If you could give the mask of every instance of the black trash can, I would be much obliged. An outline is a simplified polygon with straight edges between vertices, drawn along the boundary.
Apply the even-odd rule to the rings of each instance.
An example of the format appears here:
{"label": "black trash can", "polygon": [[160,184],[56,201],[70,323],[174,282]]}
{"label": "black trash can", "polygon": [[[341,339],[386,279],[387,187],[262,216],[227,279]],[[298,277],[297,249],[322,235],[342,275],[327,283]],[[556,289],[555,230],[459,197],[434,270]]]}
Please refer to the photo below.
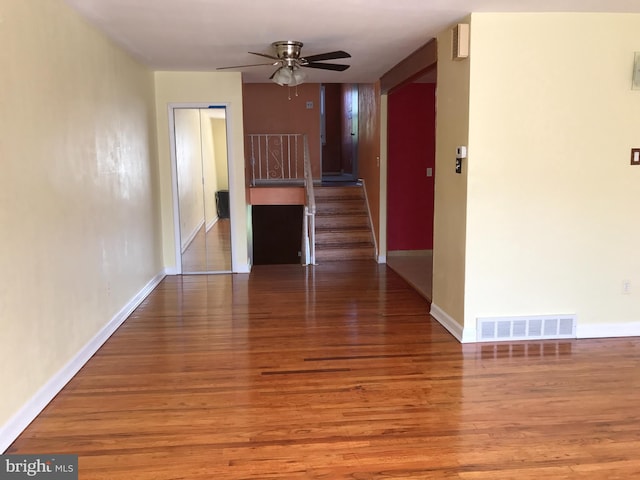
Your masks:
{"label": "black trash can", "polygon": [[230,217],[229,202],[229,194],[228,190],[221,190],[216,192],[216,196],[217,214],[218,218],[225,218],[225,219]]}

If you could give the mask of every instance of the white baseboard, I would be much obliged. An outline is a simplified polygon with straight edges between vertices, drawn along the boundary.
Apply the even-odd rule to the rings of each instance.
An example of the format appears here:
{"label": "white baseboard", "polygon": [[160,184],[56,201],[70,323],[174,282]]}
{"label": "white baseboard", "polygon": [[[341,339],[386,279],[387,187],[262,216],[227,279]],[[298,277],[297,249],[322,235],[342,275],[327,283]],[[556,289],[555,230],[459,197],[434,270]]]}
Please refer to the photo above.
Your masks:
{"label": "white baseboard", "polygon": [[457,322],[449,315],[443,310],[434,303],[432,303],[430,309],[430,315],[437,321],[455,337],[458,341],[463,342],[463,327]]}
{"label": "white baseboard", "polygon": [[[615,323],[601,324],[580,324],[579,321],[576,325],[576,339],[603,338],[640,337],[640,322]],[[456,339],[462,343],[477,343],[477,331],[475,326],[464,328],[438,306],[432,303],[431,308],[430,315],[451,333]]]}
{"label": "white baseboard", "polygon": [[583,324],[577,323],[576,328],[576,336],[578,339],[597,338],[628,337],[636,337],[640,336],[640,322],[630,322],[626,323],[596,324]]}
{"label": "white baseboard", "polygon": [[168,267],[164,269],[164,274],[167,275],[179,275],[181,274],[181,270],[176,266],[172,267]]}
{"label": "white baseboard", "polygon": [[243,263],[233,270],[233,273],[250,273],[251,271],[251,264],[249,263]]}
{"label": "white baseboard", "polygon": [[0,452],[4,452],[24,430],[85,364],[151,292],[160,282],[166,274],[162,273],[157,275],[124,306],[73,358],[47,382],[37,392],[12,418],[0,428]]}
{"label": "white baseboard", "polygon": [[202,228],[205,227],[205,221],[203,218],[202,220],[187,237],[182,244],[181,251],[184,255],[184,253],[189,247],[194,240],[197,235]]}
{"label": "white baseboard", "polygon": [[377,261],[379,264],[383,264],[387,263],[387,259],[386,255],[378,255],[377,260]]}

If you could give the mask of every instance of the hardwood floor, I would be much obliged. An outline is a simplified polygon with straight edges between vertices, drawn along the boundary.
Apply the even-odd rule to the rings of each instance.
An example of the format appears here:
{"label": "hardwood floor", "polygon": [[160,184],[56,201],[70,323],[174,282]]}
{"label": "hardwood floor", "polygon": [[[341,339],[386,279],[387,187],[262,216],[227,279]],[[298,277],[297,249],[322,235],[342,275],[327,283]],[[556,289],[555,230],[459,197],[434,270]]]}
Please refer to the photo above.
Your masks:
{"label": "hardwood floor", "polygon": [[205,227],[201,228],[198,232],[182,255],[182,271],[186,273],[209,272],[231,271],[231,243],[230,220],[221,218],[205,233]]}
{"label": "hardwood floor", "polygon": [[168,276],[10,448],[8,453],[79,453],[80,478],[117,480],[220,479],[627,479],[640,477],[640,339],[625,339],[461,345],[428,315],[428,303],[391,270],[372,261],[330,263],[307,269],[296,265],[255,267],[251,275]]}

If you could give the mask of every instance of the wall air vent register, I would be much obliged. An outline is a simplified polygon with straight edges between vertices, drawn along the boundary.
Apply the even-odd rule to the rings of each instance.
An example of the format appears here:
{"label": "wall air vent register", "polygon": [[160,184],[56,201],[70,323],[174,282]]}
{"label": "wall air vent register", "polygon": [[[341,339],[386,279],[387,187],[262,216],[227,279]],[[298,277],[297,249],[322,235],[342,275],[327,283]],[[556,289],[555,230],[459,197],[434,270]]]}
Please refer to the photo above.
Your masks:
{"label": "wall air vent register", "polygon": [[576,315],[548,315],[543,316],[477,318],[477,342],[524,340],[557,339],[569,339],[576,338]]}

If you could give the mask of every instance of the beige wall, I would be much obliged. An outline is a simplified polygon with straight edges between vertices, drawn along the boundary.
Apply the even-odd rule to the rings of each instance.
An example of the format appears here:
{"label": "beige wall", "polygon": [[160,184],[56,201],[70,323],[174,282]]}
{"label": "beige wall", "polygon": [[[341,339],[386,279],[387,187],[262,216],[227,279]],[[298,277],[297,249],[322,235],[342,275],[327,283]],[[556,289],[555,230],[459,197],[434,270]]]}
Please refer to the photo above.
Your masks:
{"label": "beige wall", "polygon": [[226,119],[213,118],[211,121],[212,135],[212,139],[214,151],[216,175],[216,190],[228,190],[229,186],[228,178],[227,141]]}
{"label": "beige wall", "polygon": [[232,262],[234,272],[248,272],[250,267],[249,250],[249,214],[246,199],[242,112],[242,82],[240,73],[178,72],[155,72],[157,122],[158,152],[162,198],[161,199],[164,254],[164,262],[169,272],[176,272],[177,266],[174,231],[174,214],[169,133],[168,108],[170,104],[206,104],[226,104],[227,122],[230,140],[228,144],[229,159],[230,207],[233,220],[232,227]]}
{"label": "beige wall", "polygon": [[[467,210],[466,280],[459,283],[461,270],[455,261],[457,288],[465,288],[464,313],[456,293],[455,306],[444,299],[442,276],[450,274],[451,261],[441,263],[442,237],[434,255],[438,277],[434,282],[434,301],[447,305],[455,319],[464,319],[465,335],[475,335],[476,317],[570,313],[578,314],[578,336],[640,335],[640,224],[637,207],[640,203],[640,167],[630,166],[630,148],[640,146],[640,92],[630,90],[634,51],[640,51],[640,15],[604,14],[473,14],[471,28],[469,143]],[[438,179],[446,179],[451,169],[452,144],[465,141],[462,131],[458,138],[438,139],[439,156]],[[436,232],[450,232],[446,225],[458,219],[462,206],[444,216],[441,201]],[[440,101],[448,86],[445,78],[438,78],[438,128],[446,121]],[[464,247],[459,225],[451,249]],[[631,281],[631,294],[622,294],[623,280]],[[459,120],[465,121],[463,104],[447,111],[459,110]],[[465,203],[461,192],[449,205]],[[448,183],[444,185],[451,196],[457,187]],[[444,194],[439,185],[437,201]],[[465,175],[451,180],[464,182]]]}
{"label": "beige wall", "polygon": [[178,191],[180,216],[181,246],[183,252],[198,231],[205,224],[205,198],[203,185],[204,171],[204,165],[209,164],[205,160],[211,156],[212,148],[208,141],[212,135],[206,135],[207,130],[201,130],[201,117],[199,109],[175,109],[174,115]]}
{"label": "beige wall", "polygon": [[448,326],[461,335],[464,316],[465,288],[465,258],[467,246],[466,235],[467,211],[467,184],[472,158],[464,162],[461,174],[455,174],[455,147],[467,145],[469,140],[469,88],[470,65],[468,60],[458,61],[451,60],[451,35],[448,29],[438,37],[437,105],[436,140],[435,195],[433,264],[432,311],[438,312],[452,323]]}
{"label": "beige wall", "polygon": [[0,375],[3,384],[0,400],[0,427],[7,424],[116,314],[162,271],[158,176],[155,154],[153,75],[79,19],[61,0],[34,1],[0,0],[1,31],[0,118],[0,157],[3,163],[0,178],[0,272]]}
{"label": "beige wall", "polygon": [[[207,231],[213,224],[217,218],[217,211],[215,197],[215,193],[218,189],[218,172],[216,166],[216,160],[215,147],[213,133],[213,119],[209,117],[209,109],[206,110],[200,109],[200,123],[202,154],[202,166],[203,176],[202,183],[204,187],[203,195],[204,199],[204,214]],[[224,123],[224,119],[220,120]]]}

